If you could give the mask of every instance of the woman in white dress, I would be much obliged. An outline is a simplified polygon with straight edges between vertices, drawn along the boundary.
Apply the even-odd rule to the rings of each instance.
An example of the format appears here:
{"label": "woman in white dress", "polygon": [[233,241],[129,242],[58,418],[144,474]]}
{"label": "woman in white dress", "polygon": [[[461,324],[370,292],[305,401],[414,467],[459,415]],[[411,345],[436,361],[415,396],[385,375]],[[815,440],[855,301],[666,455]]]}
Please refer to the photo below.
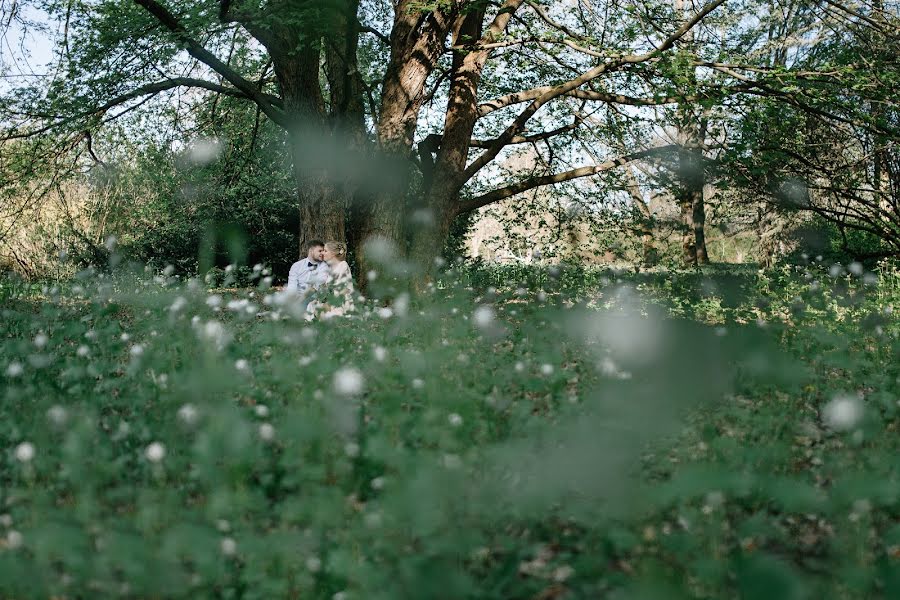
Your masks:
{"label": "woman in white dress", "polygon": [[323,259],[329,266],[328,276],[320,290],[321,294],[325,296],[324,300],[311,302],[307,309],[309,314],[307,318],[319,317],[325,319],[349,314],[354,311],[353,297],[354,289],[352,275],[348,264],[345,259],[348,250],[345,243],[334,241],[325,242]]}

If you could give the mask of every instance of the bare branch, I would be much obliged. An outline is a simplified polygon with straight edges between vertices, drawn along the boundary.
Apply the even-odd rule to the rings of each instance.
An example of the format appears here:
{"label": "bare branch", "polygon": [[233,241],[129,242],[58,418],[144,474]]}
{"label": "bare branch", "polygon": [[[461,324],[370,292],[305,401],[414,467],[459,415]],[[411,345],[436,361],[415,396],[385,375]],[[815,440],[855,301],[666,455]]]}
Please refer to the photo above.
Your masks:
{"label": "bare branch", "polygon": [[274,122],[284,127],[289,126],[289,122],[283,110],[272,104],[270,98],[258,90],[252,81],[247,80],[207,50],[198,42],[191,37],[185,28],[174,15],[158,2],[154,0],[133,0],[136,4],[140,5],[152,15],[163,25],[172,32],[179,43],[189,54],[211,68],[258,105],[263,112]]}
{"label": "bare branch", "polygon": [[460,202],[457,208],[457,214],[464,214],[487,205],[535,188],[574,179],[593,175],[610,170],[622,165],[647,157],[677,151],[678,145],[665,145],[635,152],[591,166],[586,166],[564,172],[533,178],[475,197]]}

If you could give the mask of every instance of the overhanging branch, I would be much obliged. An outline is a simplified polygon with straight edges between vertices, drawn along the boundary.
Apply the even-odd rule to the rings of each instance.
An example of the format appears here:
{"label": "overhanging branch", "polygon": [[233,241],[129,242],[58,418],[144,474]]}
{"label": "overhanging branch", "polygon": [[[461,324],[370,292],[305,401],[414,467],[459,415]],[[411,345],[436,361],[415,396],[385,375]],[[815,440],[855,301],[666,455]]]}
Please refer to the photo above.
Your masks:
{"label": "overhanging branch", "polygon": [[586,166],[564,172],[537,177],[516,183],[460,202],[457,208],[457,214],[464,214],[485,206],[513,196],[535,188],[593,175],[610,170],[622,165],[641,159],[657,155],[661,155],[678,150],[679,146],[672,144],[643,150],[624,155],[593,166]]}
{"label": "overhanging branch", "polygon": [[180,45],[193,57],[211,68],[258,105],[263,112],[274,122],[287,128],[290,124],[284,112],[272,103],[269,97],[258,90],[253,82],[246,79],[203,47],[200,43],[193,39],[177,18],[162,5],[154,0],[134,0],[135,3],[141,6],[157,19],[160,23],[172,32]]}

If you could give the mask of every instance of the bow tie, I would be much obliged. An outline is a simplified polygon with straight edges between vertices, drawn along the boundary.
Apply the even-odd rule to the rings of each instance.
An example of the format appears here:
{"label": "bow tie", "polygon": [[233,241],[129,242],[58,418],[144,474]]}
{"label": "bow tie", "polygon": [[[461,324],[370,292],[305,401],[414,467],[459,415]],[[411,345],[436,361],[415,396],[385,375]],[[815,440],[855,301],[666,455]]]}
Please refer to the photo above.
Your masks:
{"label": "bow tie", "polygon": [[308,267],[312,270],[318,269],[317,268],[319,265],[319,263],[311,263]]}

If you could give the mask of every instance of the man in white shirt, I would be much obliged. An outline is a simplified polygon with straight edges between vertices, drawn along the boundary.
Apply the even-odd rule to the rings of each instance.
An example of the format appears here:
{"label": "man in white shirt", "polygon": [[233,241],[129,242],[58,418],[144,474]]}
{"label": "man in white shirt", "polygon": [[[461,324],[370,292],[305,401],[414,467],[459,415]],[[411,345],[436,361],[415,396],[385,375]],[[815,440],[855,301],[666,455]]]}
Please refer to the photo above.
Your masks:
{"label": "man in white shirt", "polygon": [[290,269],[286,291],[293,292],[305,295],[322,285],[328,279],[329,265],[323,260],[324,244],[321,240],[310,240],[307,245],[307,257],[293,264]]}

